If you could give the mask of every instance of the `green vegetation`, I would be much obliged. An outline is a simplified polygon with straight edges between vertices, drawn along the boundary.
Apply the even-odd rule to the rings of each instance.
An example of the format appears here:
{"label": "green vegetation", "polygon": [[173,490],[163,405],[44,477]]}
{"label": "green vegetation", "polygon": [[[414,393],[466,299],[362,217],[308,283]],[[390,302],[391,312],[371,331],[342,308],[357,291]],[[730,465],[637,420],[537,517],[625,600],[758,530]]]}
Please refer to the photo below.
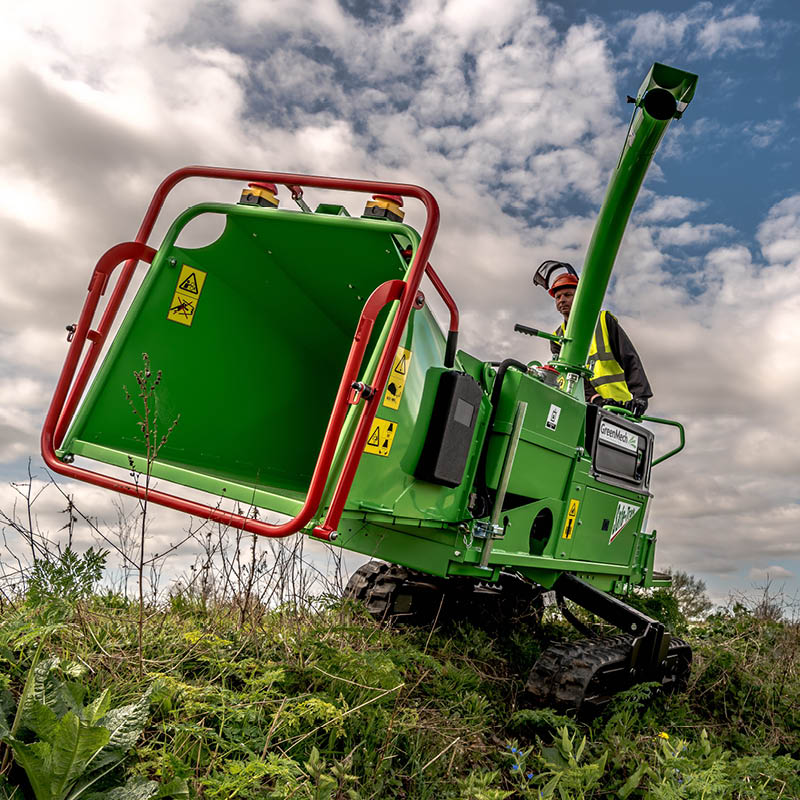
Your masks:
{"label": "green vegetation", "polygon": [[[275,607],[183,588],[162,605],[146,607],[142,642],[143,674],[138,670],[139,604],[116,594],[95,591],[97,553],[88,559],[66,558],[62,567],[72,565],[73,584],[64,569],[40,570],[40,584],[17,601],[4,600],[0,637],[0,732],[2,755],[0,798],[47,800],[142,800],[164,798],[364,800],[374,798],[493,800],[503,798],[800,798],[800,629],[796,624],[765,619],[740,605],[688,626],[677,603],[666,591],[647,599],[646,607],[681,621],[696,652],[691,686],[685,696],[661,697],[641,685],[616,698],[599,719],[582,723],[545,709],[526,709],[521,691],[527,671],[547,638],[574,635],[548,611],[541,630],[514,623],[501,632],[460,625],[431,630],[393,629],[373,623],[358,606],[330,597],[312,603],[293,599]],[[55,600],[48,588],[63,583],[64,600]]]}

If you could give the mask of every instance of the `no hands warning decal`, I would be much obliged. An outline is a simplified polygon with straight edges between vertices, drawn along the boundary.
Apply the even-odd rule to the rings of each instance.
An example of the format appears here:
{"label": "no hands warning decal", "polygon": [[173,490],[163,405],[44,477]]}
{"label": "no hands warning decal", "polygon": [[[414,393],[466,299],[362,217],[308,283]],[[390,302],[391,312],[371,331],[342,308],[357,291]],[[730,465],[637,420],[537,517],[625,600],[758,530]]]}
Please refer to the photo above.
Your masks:
{"label": "no hands warning decal", "polygon": [[383,402],[383,406],[393,409],[398,409],[400,404],[409,368],[412,352],[399,346],[390,374]]}
{"label": "no hands warning decal", "polygon": [[640,506],[620,501],[618,504],[608,544],[611,544],[617,536],[637,513]]}
{"label": "no hands warning decal", "polygon": [[364,453],[370,453],[385,457],[389,455],[397,428],[397,423],[381,419],[376,417],[373,421],[371,431],[364,449]]}
{"label": "no hands warning decal", "polygon": [[573,535],[575,525],[579,507],[580,501],[576,499],[571,499],[569,505],[567,515],[562,535],[562,539],[571,539]]}
{"label": "no hands warning decal", "polygon": [[195,313],[197,304],[207,273],[184,264],[181,270],[173,297],[167,315],[167,319],[191,327]]}

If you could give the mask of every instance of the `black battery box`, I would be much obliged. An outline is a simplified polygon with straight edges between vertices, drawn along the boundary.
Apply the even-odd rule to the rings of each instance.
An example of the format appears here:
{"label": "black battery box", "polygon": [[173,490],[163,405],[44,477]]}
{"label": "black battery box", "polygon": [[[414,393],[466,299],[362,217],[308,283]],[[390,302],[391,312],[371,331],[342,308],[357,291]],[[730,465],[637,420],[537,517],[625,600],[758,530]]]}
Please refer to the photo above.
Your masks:
{"label": "black battery box", "polygon": [[470,376],[461,372],[449,371],[442,373],[438,385],[425,442],[414,474],[416,478],[450,487],[458,486],[463,478],[472,442],[483,392],[479,384]]}

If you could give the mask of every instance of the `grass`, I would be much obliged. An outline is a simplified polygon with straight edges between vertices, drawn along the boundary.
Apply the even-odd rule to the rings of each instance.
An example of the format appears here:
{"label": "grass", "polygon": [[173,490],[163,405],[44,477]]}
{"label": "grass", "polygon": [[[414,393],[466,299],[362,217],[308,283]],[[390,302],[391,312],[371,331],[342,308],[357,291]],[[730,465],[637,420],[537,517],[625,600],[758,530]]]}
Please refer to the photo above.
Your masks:
{"label": "grass", "polygon": [[[164,607],[147,607],[142,642],[143,674],[137,661],[139,605],[116,594],[93,594],[67,602],[51,599],[6,606],[0,626],[0,672],[2,676],[2,713],[9,726],[39,645],[64,684],[80,684],[88,703],[110,688],[113,708],[136,702],[149,691],[150,708],[144,730],[125,760],[92,790],[111,800],[129,797],[106,788],[145,778],[182,796],[210,798],[348,798],[468,799],[521,798],[800,798],[800,631],[796,624],[764,620],[740,606],[688,628],[696,659],[688,693],[672,697],[654,696],[648,687],[637,687],[617,698],[599,719],[583,724],[543,709],[526,709],[521,687],[545,636],[567,635],[560,622],[549,619],[542,631],[518,626],[497,634],[464,624],[435,630],[393,629],[373,623],[358,606],[332,598],[274,608],[253,605],[244,616],[239,602],[206,600],[187,592],[175,594]],[[26,776],[13,759],[7,759],[0,797],[33,798]]]}

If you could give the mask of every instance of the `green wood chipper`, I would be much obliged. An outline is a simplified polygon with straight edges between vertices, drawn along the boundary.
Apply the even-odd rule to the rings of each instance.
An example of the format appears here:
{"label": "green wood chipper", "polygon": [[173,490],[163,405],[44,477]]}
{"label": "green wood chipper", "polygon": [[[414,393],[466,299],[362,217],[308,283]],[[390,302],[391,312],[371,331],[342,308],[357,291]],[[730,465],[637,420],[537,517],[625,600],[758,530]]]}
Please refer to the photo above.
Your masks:
{"label": "green wood chipper", "polygon": [[[583,627],[566,605],[566,598],[622,630],[618,636],[552,644],[539,657],[526,686],[536,700],[566,709],[590,709],[636,681],[659,681],[668,689],[686,682],[691,651],[657,622],[620,600],[635,587],[668,586],[669,578],[653,571],[656,536],[646,527],[652,466],[680,449],[654,459],[651,423],[676,423],[585,403],[586,358],[625,226],[649,162],[671,119],[680,117],[693,94],[697,76],[656,63],[635,96],[633,117],[592,238],[559,356],[547,366],[517,361],[483,362],[457,348],[458,309],[429,262],[440,216],[432,194],[412,185],[233,169],[190,167],[173,172],[157,189],[135,240],[113,246],[94,268],[80,321],[68,328],[70,347],[42,433],[43,456],[53,471],[100,486],[265,536],[306,535],[375,559],[355,572],[347,589],[376,616],[423,621],[461,609],[511,614],[541,606],[543,592],[553,590],[568,620]],[[248,182],[238,203],[203,202],[178,215],[157,250],[146,243],[166,197],[175,184],[191,176]],[[160,431],[140,430],[123,392],[145,354],[162,375],[150,409],[162,420]],[[307,187],[371,194],[361,217],[351,217],[342,205],[321,204],[313,212],[302,197]],[[213,243],[196,249],[176,243],[189,222],[210,215],[222,220],[224,231]],[[449,330],[443,333],[419,288],[425,275],[450,311]],[[114,336],[110,335],[135,269],[140,261],[151,265]],[[421,234],[403,222],[403,197],[420,200],[428,213]],[[151,475],[172,491],[116,476],[134,471]],[[287,521],[271,525],[251,509],[267,509],[287,516]],[[287,187],[299,209],[279,208],[278,186]],[[209,493],[208,503],[188,498],[183,486]],[[252,513],[227,511],[219,498],[237,501]],[[122,266],[101,312],[97,309],[117,267]],[[555,336],[519,324],[518,331],[551,339]]]}

